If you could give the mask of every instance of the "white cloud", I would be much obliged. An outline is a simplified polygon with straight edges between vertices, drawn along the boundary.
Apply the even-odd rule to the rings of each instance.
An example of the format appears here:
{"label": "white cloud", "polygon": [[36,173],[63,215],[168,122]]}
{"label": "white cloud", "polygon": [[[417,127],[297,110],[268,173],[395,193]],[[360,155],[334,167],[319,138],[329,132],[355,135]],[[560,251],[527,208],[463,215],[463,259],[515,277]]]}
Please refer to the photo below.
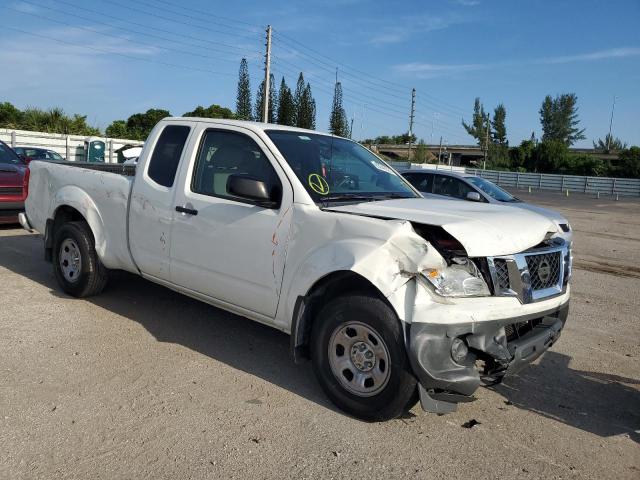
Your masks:
{"label": "white cloud", "polygon": [[640,48],[634,47],[624,47],[620,48],[616,48],[596,51],[588,53],[564,56],[551,57],[546,59],[541,59],[539,63],[556,64],[571,63],[576,62],[595,61],[616,58],[621,58],[640,55]]}
{"label": "white cloud", "polygon": [[480,4],[480,0],[452,0],[451,3],[463,6],[476,6]]}
{"label": "white cloud", "polygon": [[[369,39],[369,43],[376,45],[383,45],[403,42],[417,35],[445,29],[453,25],[462,23],[466,20],[456,15],[451,14],[441,16],[424,14],[422,15],[407,17],[402,17],[394,20],[394,26],[382,26],[377,34],[373,36]],[[389,24],[385,19],[384,25]]]}
{"label": "white cloud", "polygon": [[138,45],[125,39],[115,38],[108,38],[73,28],[55,28],[35,32],[31,34],[18,32],[14,35],[2,38],[0,42],[0,64],[12,67],[3,69],[3,86],[8,91],[13,90],[22,94],[30,89],[41,91],[82,90],[92,89],[105,84],[117,73],[113,70],[120,64],[111,54],[138,56],[148,58],[158,52],[156,48]]}
{"label": "white cloud", "polygon": [[413,76],[417,78],[432,78],[438,76],[451,76],[458,73],[492,68],[517,67],[536,65],[556,65],[579,62],[593,62],[603,60],[640,56],[640,47],[621,47],[611,49],[601,50],[580,54],[547,57],[527,60],[476,64],[437,64],[418,62],[413,62],[392,66],[396,72]]}

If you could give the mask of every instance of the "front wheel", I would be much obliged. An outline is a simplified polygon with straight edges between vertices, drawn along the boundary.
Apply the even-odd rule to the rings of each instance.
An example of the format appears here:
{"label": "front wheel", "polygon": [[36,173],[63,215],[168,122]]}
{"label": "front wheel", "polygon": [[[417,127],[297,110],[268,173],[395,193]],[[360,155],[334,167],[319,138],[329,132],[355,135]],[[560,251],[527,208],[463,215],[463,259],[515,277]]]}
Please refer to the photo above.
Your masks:
{"label": "front wheel", "polygon": [[94,237],[88,225],[84,222],[68,222],[59,227],[55,233],[53,245],[53,266],[56,279],[64,291],[72,296],[81,298],[98,294],[104,289],[108,278],[108,271],[101,262],[95,250]]}
{"label": "front wheel", "polygon": [[380,299],[363,295],[351,295],[336,298],[325,306],[314,321],[312,332],[311,356],[315,373],[324,391],[338,407],[358,418],[370,421],[381,421],[397,417],[413,406],[417,400],[417,382],[411,371],[405,348],[404,336],[400,323],[392,309]]}

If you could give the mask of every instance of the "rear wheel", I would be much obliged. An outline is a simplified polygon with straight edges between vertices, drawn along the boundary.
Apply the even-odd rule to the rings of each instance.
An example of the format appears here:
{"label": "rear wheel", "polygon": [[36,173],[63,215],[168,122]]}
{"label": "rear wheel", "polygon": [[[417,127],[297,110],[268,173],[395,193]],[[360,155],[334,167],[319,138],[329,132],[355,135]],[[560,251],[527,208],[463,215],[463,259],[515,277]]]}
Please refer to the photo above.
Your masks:
{"label": "rear wheel", "polygon": [[54,235],[53,250],[53,263],[54,271],[57,281],[65,292],[76,297],[85,297],[98,294],[104,289],[108,278],[108,271],[102,264],[95,250],[94,237],[88,225],[84,222],[68,222],[59,227]]}
{"label": "rear wheel", "polygon": [[377,421],[395,418],[414,405],[417,400],[417,382],[411,371],[405,348],[404,336],[400,323],[392,309],[380,299],[364,295],[351,295],[337,298],[325,306],[314,321],[312,332],[311,356],[315,373],[324,391],[337,406],[356,417],[366,420]]}

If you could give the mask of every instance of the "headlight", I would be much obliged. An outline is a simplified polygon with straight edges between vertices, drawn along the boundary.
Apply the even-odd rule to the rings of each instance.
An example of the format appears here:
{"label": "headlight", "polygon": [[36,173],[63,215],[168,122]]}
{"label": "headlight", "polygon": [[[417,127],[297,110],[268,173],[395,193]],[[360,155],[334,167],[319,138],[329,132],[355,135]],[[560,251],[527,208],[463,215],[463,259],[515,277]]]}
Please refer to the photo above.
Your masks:
{"label": "headlight", "polygon": [[491,295],[489,289],[480,272],[473,261],[466,258],[453,258],[453,264],[443,269],[433,269],[424,271],[423,275],[433,286],[438,295],[450,297],[464,297],[487,296]]}

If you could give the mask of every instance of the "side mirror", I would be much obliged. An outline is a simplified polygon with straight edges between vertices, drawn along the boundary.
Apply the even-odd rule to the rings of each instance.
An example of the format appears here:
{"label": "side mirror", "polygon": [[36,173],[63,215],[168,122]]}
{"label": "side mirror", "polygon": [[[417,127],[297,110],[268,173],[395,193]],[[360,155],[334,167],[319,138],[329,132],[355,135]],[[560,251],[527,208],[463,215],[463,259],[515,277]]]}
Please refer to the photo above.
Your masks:
{"label": "side mirror", "polygon": [[247,176],[241,175],[233,174],[228,177],[227,184],[227,191],[232,195],[256,202],[257,204],[266,208],[276,208],[279,204],[281,198],[273,198],[266,183]]}
{"label": "side mirror", "polygon": [[32,157],[24,156],[25,155],[21,156],[20,156],[25,163],[25,164],[29,165],[32,160],[33,160]]}
{"label": "side mirror", "polygon": [[477,192],[468,192],[466,199],[470,201],[478,202],[482,201],[480,194]]}

